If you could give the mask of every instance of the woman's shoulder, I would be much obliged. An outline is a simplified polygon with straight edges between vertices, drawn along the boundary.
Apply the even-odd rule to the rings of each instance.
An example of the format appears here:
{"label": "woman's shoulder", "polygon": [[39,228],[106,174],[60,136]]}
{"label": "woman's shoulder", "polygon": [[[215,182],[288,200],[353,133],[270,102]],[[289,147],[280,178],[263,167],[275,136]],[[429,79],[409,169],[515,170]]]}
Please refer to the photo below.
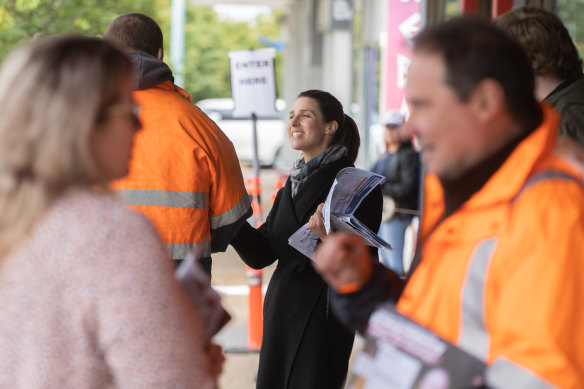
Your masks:
{"label": "woman's shoulder", "polygon": [[336,176],[342,169],[346,168],[355,167],[354,163],[351,160],[347,155],[341,158],[327,164],[322,167],[319,171],[324,175],[330,176],[331,175]]}
{"label": "woman's shoulder", "polygon": [[122,202],[113,192],[99,192],[87,190],[74,189],[69,191],[56,201],[49,211],[47,216],[43,222],[49,225],[49,230],[58,231],[73,238],[77,235],[81,238],[90,237],[95,241],[105,239],[118,239],[130,236],[141,235],[151,236],[156,234],[154,227],[145,216],[124,206]]}
{"label": "woman's shoulder", "polygon": [[115,192],[106,192],[78,189],[74,189],[67,192],[56,201],[53,207],[54,213],[67,217],[72,217],[76,219],[78,215],[83,215],[83,220],[78,220],[84,224],[97,223],[103,225],[122,222],[128,218],[133,222],[139,222],[147,220],[143,215],[124,206],[122,200],[117,196]]}
{"label": "woman's shoulder", "polygon": [[143,216],[126,208],[114,195],[74,189],[69,191],[57,199],[49,208],[45,214],[35,225],[30,234],[9,254],[14,263],[22,263],[35,269],[35,279],[54,278],[51,274],[62,274],[58,271],[67,271],[67,282],[61,282],[61,289],[73,285],[105,282],[126,266],[134,272],[136,264],[140,264],[140,268],[159,269],[158,263],[169,262],[166,248],[157,233],[153,225]]}
{"label": "woman's shoulder", "polygon": [[46,215],[37,225],[28,243],[32,250],[41,250],[43,256],[61,258],[65,261],[73,261],[77,266],[86,270],[97,266],[91,261],[96,260],[103,267],[114,263],[120,266],[137,261],[137,263],[154,262],[168,257],[165,246],[152,223],[143,215],[124,206],[121,200],[111,193],[102,193],[85,190],[71,190],[56,201]]}

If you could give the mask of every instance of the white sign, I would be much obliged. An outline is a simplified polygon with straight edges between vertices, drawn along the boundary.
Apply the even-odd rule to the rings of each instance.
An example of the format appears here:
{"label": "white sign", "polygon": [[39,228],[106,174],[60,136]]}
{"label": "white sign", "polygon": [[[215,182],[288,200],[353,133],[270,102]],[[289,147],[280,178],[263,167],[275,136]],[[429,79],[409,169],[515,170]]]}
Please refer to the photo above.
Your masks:
{"label": "white sign", "polygon": [[418,11],[409,17],[399,25],[398,29],[407,40],[411,40],[419,31],[421,27],[421,15]]}
{"label": "white sign", "polygon": [[274,66],[275,48],[264,48],[263,49],[236,51],[229,52],[231,75],[232,94],[235,105],[233,116],[238,117],[250,117],[253,112],[259,117],[272,116],[277,115],[276,105],[276,95]]}
{"label": "white sign", "polygon": [[410,58],[399,53],[397,55],[397,87],[400,89],[405,89],[407,82],[407,74],[411,60]]}

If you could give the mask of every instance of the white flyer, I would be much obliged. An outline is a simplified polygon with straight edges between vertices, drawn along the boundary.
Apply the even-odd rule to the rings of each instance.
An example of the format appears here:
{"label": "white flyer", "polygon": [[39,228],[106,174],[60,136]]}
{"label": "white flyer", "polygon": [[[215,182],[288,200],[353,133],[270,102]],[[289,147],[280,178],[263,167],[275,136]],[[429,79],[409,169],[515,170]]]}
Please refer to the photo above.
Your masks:
{"label": "white flyer", "polygon": [[348,389],[411,389],[434,388],[484,388],[486,368],[485,363],[424,327],[398,312],[393,304],[387,303],[379,306],[369,319],[365,334],[365,344],[362,351],[357,353],[345,386]]}
{"label": "white flyer", "polygon": [[[374,188],[386,179],[382,176],[365,170],[352,167],[341,169],[337,175],[329,192],[323,208],[323,215],[324,223],[327,234],[333,231],[347,231],[361,236],[367,244],[374,247],[391,249],[390,244],[385,241],[363,224],[354,216],[354,212],[364,199]],[[314,260],[314,252],[319,238],[309,230],[307,223],[289,237],[289,244],[308,257]]]}

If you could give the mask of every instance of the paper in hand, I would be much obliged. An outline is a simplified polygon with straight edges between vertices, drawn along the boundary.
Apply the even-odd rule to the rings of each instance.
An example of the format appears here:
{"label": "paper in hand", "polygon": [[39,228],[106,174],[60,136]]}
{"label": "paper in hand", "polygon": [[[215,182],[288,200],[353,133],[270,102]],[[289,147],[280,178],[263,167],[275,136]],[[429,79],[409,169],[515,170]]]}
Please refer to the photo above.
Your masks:
{"label": "paper in hand", "polygon": [[[359,168],[345,168],[339,171],[329,192],[322,211],[325,229],[329,235],[333,231],[347,231],[361,236],[369,246],[391,249],[390,245],[358,220],[354,215],[354,213],[363,200],[374,188],[386,179],[382,176]],[[307,257],[314,259],[314,253],[319,237],[308,229],[307,223],[289,237],[288,243]]]}
{"label": "paper in hand", "polygon": [[230,320],[231,316],[223,307],[221,301],[221,297],[211,286],[209,277],[191,253],[183,261],[175,273],[175,277],[188,293],[195,305],[203,321],[205,328],[205,338],[207,344]]}

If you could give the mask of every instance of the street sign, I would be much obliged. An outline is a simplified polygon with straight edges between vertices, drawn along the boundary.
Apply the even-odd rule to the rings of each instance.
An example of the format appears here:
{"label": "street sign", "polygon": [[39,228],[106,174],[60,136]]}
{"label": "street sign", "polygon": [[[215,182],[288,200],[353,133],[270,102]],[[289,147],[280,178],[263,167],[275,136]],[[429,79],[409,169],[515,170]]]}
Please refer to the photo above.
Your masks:
{"label": "street sign", "polygon": [[252,113],[260,117],[279,115],[276,109],[276,93],[274,68],[275,48],[263,48],[254,50],[233,51],[229,52],[231,72],[231,80],[232,94],[235,106],[232,116],[239,117],[251,117]]}

